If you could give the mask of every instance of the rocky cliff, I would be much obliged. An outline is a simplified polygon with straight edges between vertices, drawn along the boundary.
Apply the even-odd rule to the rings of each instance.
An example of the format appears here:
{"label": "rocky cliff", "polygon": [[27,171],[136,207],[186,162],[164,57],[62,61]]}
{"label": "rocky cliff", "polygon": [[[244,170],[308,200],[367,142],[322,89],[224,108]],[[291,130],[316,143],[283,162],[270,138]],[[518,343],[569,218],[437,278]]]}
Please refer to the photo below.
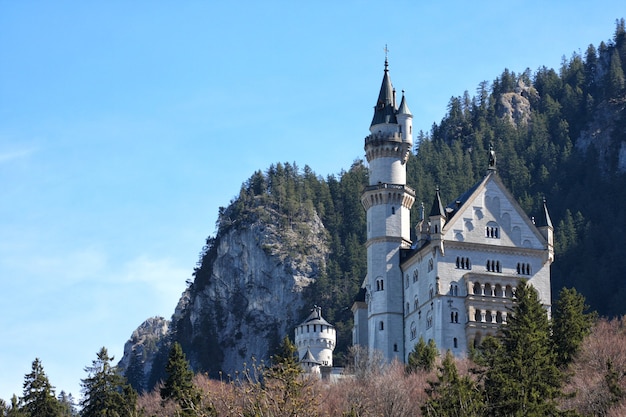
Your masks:
{"label": "rocky cliff", "polygon": [[[300,210],[287,217],[274,208],[258,203],[254,210],[232,223],[223,222],[216,238],[210,239],[202,255],[202,262],[195,274],[195,280],[183,294],[172,318],[172,322],[159,343],[161,354],[146,355],[144,359],[152,364],[146,365],[145,386],[149,387],[158,380],[169,343],[174,340],[181,344],[194,370],[206,372],[214,376],[232,374],[253,361],[267,360],[273,349],[285,335],[290,334],[301,318],[305,303],[303,292],[319,275],[323,269],[328,255],[327,233],[315,210]],[[133,349],[144,349],[140,337],[135,337],[142,325],[127,344],[124,357],[120,363],[121,368],[127,371]]]}

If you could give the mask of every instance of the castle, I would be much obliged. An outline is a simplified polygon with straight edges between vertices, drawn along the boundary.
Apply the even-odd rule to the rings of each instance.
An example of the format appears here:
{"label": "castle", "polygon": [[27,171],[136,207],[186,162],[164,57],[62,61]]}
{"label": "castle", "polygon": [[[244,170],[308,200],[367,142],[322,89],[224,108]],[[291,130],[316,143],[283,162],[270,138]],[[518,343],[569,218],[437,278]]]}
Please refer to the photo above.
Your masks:
{"label": "castle", "polygon": [[412,117],[403,92],[400,105],[396,107],[396,93],[391,82],[386,58],[383,79],[370,128],[370,135],[365,138],[365,153],[369,168],[369,184],[362,193],[361,202],[367,213],[367,273],[360,293],[352,307],[354,317],[353,344],[382,352],[386,360],[405,362],[420,337],[433,340],[441,351],[449,350],[457,356],[465,355],[469,347],[480,342],[484,336],[494,334],[502,323],[506,323],[517,284],[524,278],[538,291],[541,302],[549,312],[551,303],[550,266],[554,259],[552,224],[544,201],[542,215],[537,224],[526,215],[497,174],[495,153],[490,149],[489,165],[486,176],[449,205],[444,206],[438,189],[427,218],[422,204],[420,218],[411,241],[410,210],[416,199],[415,191],[406,184],[406,166],[412,147]]}

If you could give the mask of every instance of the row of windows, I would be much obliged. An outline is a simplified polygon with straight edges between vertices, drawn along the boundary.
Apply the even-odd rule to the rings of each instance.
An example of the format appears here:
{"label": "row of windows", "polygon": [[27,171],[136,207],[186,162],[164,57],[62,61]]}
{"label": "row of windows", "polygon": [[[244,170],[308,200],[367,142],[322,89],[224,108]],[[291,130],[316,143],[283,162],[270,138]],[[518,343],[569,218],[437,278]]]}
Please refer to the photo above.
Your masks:
{"label": "row of windows", "polygon": [[379,279],[377,280],[376,281],[376,291],[383,291],[384,289],[384,283],[383,279]]}
{"label": "row of windows", "polygon": [[308,340],[301,340],[297,341],[297,345],[301,347],[304,346],[309,346],[309,347],[315,344],[318,345],[324,345],[328,348],[332,348],[334,346],[334,342],[333,342],[329,340],[323,340],[319,339],[315,340],[314,339],[310,339]]}
{"label": "row of windows", "polygon": [[471,268],[471,263],[469,258],[465,257],[457,257],[456,260],[456,268],[461,269],[465,269],[470,270]]}
{"label": "row of windows", "polygon": [[477,309],[472,318],[470,315],[470,320],[477,322],[494,323],[506,323],[507,316],[507,312],[484,310],[479,310]]}
{"label": "row of windows", "polygon": [[499,261],[489,260],[488,260],[486,264],[486,268],[488,272],[496,272],[500,273],[501,271],[501,265]]}
{"label": "row of windows", "polygon": [[[311,327],[313,332],[317,332],[317,324],[309,325],[307,323],[306,328],[306,333],[308,333],[311,331]],[[329,326],[323,325],[319,325],[320,331],[322,334],[325,330],[329,333],[331,332],[332,328]],[[298,334],[298,329],[300,329],[300,334],[304,334],[305,332],[305,325],[296,328],[296,334]]]}
{"label": "row of windows", "polygon": [[517,263],[517,273],[523,275],[531,275],[531,267],[529,263]]}
{"label": "row of windows", "polygon": [[471,289],[473,295],[489,296],[494,297],[503,297],[512,298],[514,290],[510,285],[503,286],[499,284],[492,285],[488,283],[482,284],[475,281]]}
{"label": "row of windows", "polygon": [[[470,259],[466,257],[456,257],[456,268],[461,269],[472,270],[472,265]],[[502,273],[502,266],[500,261],[492,260],[488,260],[486,263],[486,270],[489,272],[493,272]],[[517,274],[524,275],[531,275],[532,273],[531,267],[529,263],[518,263],[516,268]]]}

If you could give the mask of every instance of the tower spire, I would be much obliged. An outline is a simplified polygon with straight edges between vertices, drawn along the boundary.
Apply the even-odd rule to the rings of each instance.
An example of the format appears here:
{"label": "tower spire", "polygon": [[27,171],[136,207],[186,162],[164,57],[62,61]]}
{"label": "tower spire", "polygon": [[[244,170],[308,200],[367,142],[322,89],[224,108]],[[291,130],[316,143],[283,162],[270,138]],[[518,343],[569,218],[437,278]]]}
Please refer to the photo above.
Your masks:
{"label": "tower spire", "polygon": [[384,75],[376,105],[374,115],[370,127],[379,124],[393,124],[397,123],[394,95],[394,90],[389,75],[387,54],[388,50],[385,46],[385,54]]}

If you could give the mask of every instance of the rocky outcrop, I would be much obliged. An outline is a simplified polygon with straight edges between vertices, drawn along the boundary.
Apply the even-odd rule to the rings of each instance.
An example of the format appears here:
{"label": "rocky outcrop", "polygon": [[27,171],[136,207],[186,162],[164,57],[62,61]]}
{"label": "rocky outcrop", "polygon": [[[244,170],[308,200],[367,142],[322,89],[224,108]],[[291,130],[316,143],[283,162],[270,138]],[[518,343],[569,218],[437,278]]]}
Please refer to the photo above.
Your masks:
{"label": "rocky outcrop", "polygon": [[586,152],[592,144],[598,153],[600,162],[599,167],[605,175],[608,173],[611,167],[615,167],[616,171],[622,173],[626,172],[626,141],[623,140],[623,136],[614,134],[614,129],[620,125],[619,120],[626,119],[626,98],[612,100],[599,104],[597,110],[593,113],[593,118],[585,130],[583,130],[576,142],[576,148],[584,152]]}
{"label": "rocky outcrop", "polygon": [[505,93],[501,95],[498,101],[497,111],[498,117],[505,119],[514,126],[523,126],[528,125],[531,115],[531,104],[530,99],[538,94],[532,86],[526,86],[522,80],[519,80],[514,92]]}
{"label": "rocky outcrop", "polygon": [[[202,266],[197,270],[195,282],[183,293],[172,319],[170,336],[181,344],[194,370],[206,372],[214,376],[232,374],[255,361],[267,360],[272,350],[284,336],[290,334],[300,319],[304,307],[303,290],[315,280],[323,269],[328,255],[327,234],[320,219],[314,211],[301,213],[288,219],[270,207],[257,207],[252,221],[237,223],[220,232],[203,258]],[[135,334],[139,328],[127,344],[139,339]],[[121,364],[128,364],[126,352]]]}
{"label": "rocky outcrop", "polygon": [[[128,378],[135,388],[141,391],[146,388],[147,378],[152,372],[152,367],[159,352],[159,349],[169,333],[170,327],[170,321],[160,317],[152,317],[143,322],[132,334],[130,338],[124,345],[124,354],[117,366],[123,370]],[[129,370],[133,372],[133,376],[129,374]]]}

